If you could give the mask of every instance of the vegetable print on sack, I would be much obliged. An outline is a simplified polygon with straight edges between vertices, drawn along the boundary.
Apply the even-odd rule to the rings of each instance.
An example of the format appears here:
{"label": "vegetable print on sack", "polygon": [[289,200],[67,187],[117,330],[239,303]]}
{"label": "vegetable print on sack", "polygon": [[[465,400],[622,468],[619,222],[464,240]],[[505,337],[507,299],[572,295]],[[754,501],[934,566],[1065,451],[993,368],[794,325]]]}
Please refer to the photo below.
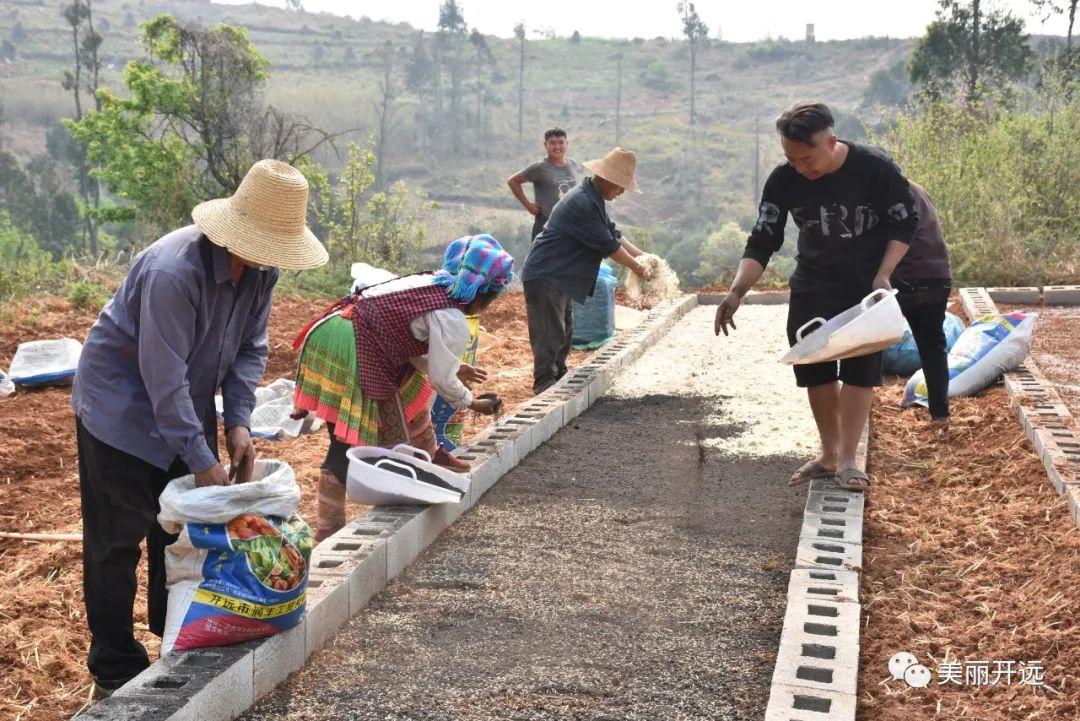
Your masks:
{"label": "vegetable print on sack", "polygon": [[256,462],[256,477],[263,471],[263,479],[231,486],[196,488],[191,476],[173,481],[162,495],[160,520],[167,531],[178,533],[177,540],[166,549],[166,567],[169,591],[168,610],[162,646],[163,652],[232,644],[269,636],[296,626],[305,616],[308,570],[313,543],[311,528],[294,512],[299,494],[291,468],[281,462]]}

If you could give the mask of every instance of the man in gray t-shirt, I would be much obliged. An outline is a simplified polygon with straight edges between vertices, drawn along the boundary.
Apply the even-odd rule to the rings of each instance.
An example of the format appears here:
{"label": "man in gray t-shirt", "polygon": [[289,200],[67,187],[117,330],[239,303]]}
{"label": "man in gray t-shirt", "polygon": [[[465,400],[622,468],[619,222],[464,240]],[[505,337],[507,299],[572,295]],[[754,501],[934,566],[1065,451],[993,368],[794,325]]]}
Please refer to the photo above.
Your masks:
{"label": "man in gray t-shirt", "polygon": [[[565,130],[557,127],[545,132],[544,146],[547,153],[546,157],[529,165],[524,169],[508,179],[507,184],[516,198],[535,219],[530,238],[535,239],[550,215],[553,207],[567,192],[577,184],[583,174],[582,167],[566,155],[569,145]],[[525,194],[522,185],[527,182],[533,184],[535,201],[530,201]]]}

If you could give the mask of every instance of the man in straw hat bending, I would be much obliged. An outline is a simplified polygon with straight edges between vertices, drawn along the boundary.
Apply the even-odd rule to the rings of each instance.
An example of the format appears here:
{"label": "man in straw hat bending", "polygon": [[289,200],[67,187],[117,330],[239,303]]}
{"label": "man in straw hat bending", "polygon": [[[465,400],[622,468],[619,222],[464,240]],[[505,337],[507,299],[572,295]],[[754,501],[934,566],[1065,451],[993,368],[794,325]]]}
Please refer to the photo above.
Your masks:
{"label": "man in straw hat bending", "polygon": [[584,179],[557,203],[526,259],[522,273],[531,346],[534,363],[533,391],[538,395],[566,374],[566,360],[571,347],[573,328],[571,299],[580,303],[593,294],[601,260],[608,257],[645,279],[651,279],[651,273],[635,259],[643,253],[625,238],[608,216],[605,202],[615,200],[627,190],[640,193],[635,177],[636,155],[631,151],[616,147],[602,159],[589,161],[583,165],[594,174]]}
{"label": "man in straw hat bending", "polygon": [[166,613],[164,549],[172,540],[157,523],[158,497],[169,480],[194,472],[197,486],[226,485],[233,481],[218,460],[215,391],[222,389],[228,458],[242,483],[251,476],[255,454],[249,431],[255,389],[261,381],[268,355],[268,320],[278,267],[298,271],[326,264],[327,252],[305,224],[309,188],[303,174],[285,163],[265,159],[253,165],[233,197],[203,202],[191,212],[195,223],[166,235],[137,256],[128,274],[89,332],[78,366],[72,400],[75,411],[83,524],[84,592],[91,642],[87,664],[102,694],[117,688],[150,665],[146,651],[133,635],[133,612],[140,541],[147,539],[149,571],[148,612],[150,631],[162,635]]}

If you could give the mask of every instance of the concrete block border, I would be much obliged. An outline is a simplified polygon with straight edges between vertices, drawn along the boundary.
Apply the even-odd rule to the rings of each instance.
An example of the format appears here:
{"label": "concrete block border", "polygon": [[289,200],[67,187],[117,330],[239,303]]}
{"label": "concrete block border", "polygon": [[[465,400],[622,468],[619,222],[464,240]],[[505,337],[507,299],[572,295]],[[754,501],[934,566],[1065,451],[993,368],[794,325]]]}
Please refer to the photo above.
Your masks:
{"label": "concrete block border", "polygon": [[[760,291],[751,290],[742,298],[742,305],[782,305],[790,302],[790,290]],[[698,295],[699,305],[719,305],[726,294],[721,292],[719,293],[702,293]]]}
{"label": "concrete block border", "polygon": [[[855,721],[857,702],[860,615],[859,588],[862,566],[862,535],[865,499],[863,494],[840,489],[836,481],[818,480],[810,483],[796,555],[795,567],[790,574],[785,616],[765,716],[766,721],[788,721],[813,718],[822,721]],[[862,433],[857,460],[862,468],[866,467],[869,442],[869,424]]]}
{"label": "concrete block border", "polygon": [[[1051,383],[1041,372],[1033,359],[1029,357],[1020,367],[1004,374],[1004,385],[1014,412],[1045,468],[1048,479],[1058,493],[1066,498],[1074,522],[1080,527],[1080,422],[1072,415]],[[1042,289],[1047,303],[1063,303],[1055,298],[1053,291],[1062,290],[1066,301],[1073,296],[1080,304],[1080,286],[1048,286]],[[988,290],[980,288],[961,289],[961,297],[979,298],[989,295]],[[975,307],[974,301],[970,307],[965,303],[965,311],[971,321],[988,311]],[[991,299],[991,312],[998,312]],[[1066,295],[1075,292],[1075,296]]]}
{"label": "concrete block border", "polygon": [[1037,287],[995,287],[962,289],[961,294],[965,290],[980,292],[985,294],[987,298],[993,302],[1009,304],[1038,305],[1080,305],[1080,285],[1050,285]]}
{"label": "concrete block border", "polygon": [[147,721],[227,721],[237,717],[303,666],[308,656],[324,644],[447,528],[525,457],[600,398],[619,371],[635,361],[700,301],[696,295],[686,295],[652,309],[638,326],[619,334],[553,387],[519,407],[515,413],[497,420],[460,451],[460,456],[473,463],[471,490],[460,503],[452,505],[376,507],[369,510],[317,546],[310,562],[306,617],[295,628],[273,637],[232,646],[166,654],[128,684],[75,718],[82,720]]}

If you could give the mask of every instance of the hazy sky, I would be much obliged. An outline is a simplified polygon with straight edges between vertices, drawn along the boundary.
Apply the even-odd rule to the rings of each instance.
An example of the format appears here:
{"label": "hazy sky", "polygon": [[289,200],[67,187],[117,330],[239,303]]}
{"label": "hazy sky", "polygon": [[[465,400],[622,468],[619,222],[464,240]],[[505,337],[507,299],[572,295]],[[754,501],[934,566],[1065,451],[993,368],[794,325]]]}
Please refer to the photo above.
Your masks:
{"label": "hazy sky", "polygon": [[[699,0],[694,4],[714,38],[720,29],[723,39],[739,42],[782,36],[797,40],[804,36],[806,23],[814,23],[818,40],[854,38],[868,36],[914,37],[923,33],[926,25],[934,19],[938,0],[741,0]],[[681,28],[676,10],[677,0],[645,0],[631,10],[632,0],[533,0],[529,2],[501,0],[459,0],[467,23],[485,33],[510,38],[515,24],[523,20],[531,38],[534,31],[549,29],[564,37],[577,30],[585,36],[628,37],[680,36]],[[327,12],[395,22],[405,21],[418,28],[435,29],[441,0],[302,0],[308,12]],[[991,0],[996,6],[1005,8],[1026,19],[1028,33],[1064,35],[1068,26],[1064,16],[1055,16],[1043,25],[1040,16],[1032,11],[1030,0]],[[284,7],[284,0],[258,0],[264,4]],[[243,4],[251,0],[214,0],[231,4]]]}

